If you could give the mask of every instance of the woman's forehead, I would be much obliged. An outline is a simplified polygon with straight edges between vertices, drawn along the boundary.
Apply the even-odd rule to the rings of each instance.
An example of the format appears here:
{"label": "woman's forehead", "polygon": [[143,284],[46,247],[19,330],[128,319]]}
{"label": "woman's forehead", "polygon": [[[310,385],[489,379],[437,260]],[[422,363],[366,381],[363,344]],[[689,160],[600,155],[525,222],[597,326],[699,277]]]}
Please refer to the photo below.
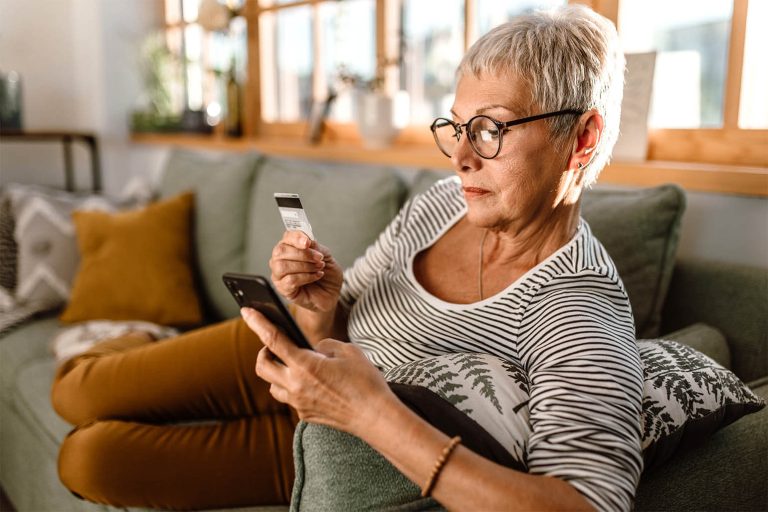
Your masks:
{"label": "woman's forehead", "polygon": [[509,110],[512,114],[522,116],[529,114],[531,107],[530,91],[526,82],[513,73],[506,73],[502,75],[485,74],[479,77],[470,74],[462,76],[458,82],[452,112],[459,117],[466,119],[480,113],[486,113],[491,110]]}

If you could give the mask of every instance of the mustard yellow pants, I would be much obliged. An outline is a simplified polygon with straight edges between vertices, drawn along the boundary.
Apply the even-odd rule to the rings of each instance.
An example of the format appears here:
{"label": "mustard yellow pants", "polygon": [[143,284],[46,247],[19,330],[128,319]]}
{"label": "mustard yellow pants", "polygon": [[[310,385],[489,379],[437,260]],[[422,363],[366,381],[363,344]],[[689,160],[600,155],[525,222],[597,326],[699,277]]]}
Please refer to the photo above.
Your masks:
{"label": "mustard yellow pants", "polygon": [[76,495],[90,501],[122,507],[143,507],[181,510],[289,503],[293,479],[292,440],[297,418],[291,410],[271,397],[268,384],[255,375],[254,366],[261,342],[239,318],[180,335],[176,338],[154,342],[142,335],[130,335],[103,343],[59,367],[52,391],[52,402],[57,413],[76,427],[61,444],[58,465],[60,480]]}

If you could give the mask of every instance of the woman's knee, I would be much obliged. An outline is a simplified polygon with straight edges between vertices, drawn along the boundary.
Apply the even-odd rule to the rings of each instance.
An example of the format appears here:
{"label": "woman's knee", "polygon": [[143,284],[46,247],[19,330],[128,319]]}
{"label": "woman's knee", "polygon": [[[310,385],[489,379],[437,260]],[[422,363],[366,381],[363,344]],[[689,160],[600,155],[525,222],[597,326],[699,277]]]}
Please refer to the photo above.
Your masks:
{"label": "woman's knee", "polygon": [[118,422],[109,421],[103,422],[94,421],[76,428],[65,438],[60,447],[58,462],[59,477],[64,486],[77,496],[93,502],[119,505],[115,491],[119,486],[119,480],[124,478],[125,470],[122,466],[120,458],[115,456],[114,449],[120,445],[121,428]]}
{"label": "woman's knee", "polygon": [[74,425],[85,423],[97,419],[99,415],[98,404],[103,403],[110,393],[111,382],[105,382],[99,370],[106,366],[111,366],[109,362],[113,356],[117,357],[129,350],[146,346],[152,343],[152,338],[142,333],[131,333],[124,336],[101,342],[87,351],[62,362],[57,369],[51,391],[51,402],[54,409],[62,418]]}

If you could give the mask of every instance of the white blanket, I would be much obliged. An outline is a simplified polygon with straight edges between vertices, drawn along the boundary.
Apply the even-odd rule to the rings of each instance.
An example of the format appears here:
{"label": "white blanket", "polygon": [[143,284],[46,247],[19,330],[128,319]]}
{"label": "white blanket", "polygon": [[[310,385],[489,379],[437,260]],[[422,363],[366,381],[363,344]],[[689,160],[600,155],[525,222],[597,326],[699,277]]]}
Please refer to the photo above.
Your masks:
{"label": "white blanket", "polygon": [[156,339],[165,338],[179,334],[176,329],[142,321],[118,321],[98,320],[85,322],[69,327],[61,329],[52,340],[51,347],[58,363],[62,362],[85,352],[101,342],[120,337],[132,332],[146,332]]}

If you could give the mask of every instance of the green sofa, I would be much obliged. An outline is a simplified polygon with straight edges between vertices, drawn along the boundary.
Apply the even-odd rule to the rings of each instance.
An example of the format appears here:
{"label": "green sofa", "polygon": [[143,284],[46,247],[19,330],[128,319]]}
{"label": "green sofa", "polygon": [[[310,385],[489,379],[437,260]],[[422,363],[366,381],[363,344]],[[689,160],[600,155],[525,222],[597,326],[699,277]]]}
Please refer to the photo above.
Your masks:
{"label": "green sofa", "polygon": [[[255,154],[202,154],[176,151],[170,155],[159,185],[161,195],[169,196],[190,188],[196,191],[195,247],[200,289],[210,321],[236,316],[238,311],[219,280],[224,271],[267,273],[266,261],[283,228],[272,198],[272,192],[300,192],[317,237],[332,249],[343,266],[348,266],[372,242],[409,196],[423,190],[446,172],[324,163],[268,157]],[[712,262],[675,260],[675,251],[685,197],[678,188],[670,186],[643,190],[597,188],[585,194],[583,214],[614,258],[630,294],[640,339],[662,336],[690,344],[732,370],[762,397],[768,397],[768,270]],[[58,444],[71,428],[51,408],[49,395],[55,364],[48,345],[59,324],[54,312],[28,321],[0,337],[0,483],[18,511],[64,511],[109,509],[76,499],[59,483],[56,467]],[[678,453],[667,464],[643,475],[636,502],[637,510],[768,510],[768,407],[717,432],[706,442]]]}

